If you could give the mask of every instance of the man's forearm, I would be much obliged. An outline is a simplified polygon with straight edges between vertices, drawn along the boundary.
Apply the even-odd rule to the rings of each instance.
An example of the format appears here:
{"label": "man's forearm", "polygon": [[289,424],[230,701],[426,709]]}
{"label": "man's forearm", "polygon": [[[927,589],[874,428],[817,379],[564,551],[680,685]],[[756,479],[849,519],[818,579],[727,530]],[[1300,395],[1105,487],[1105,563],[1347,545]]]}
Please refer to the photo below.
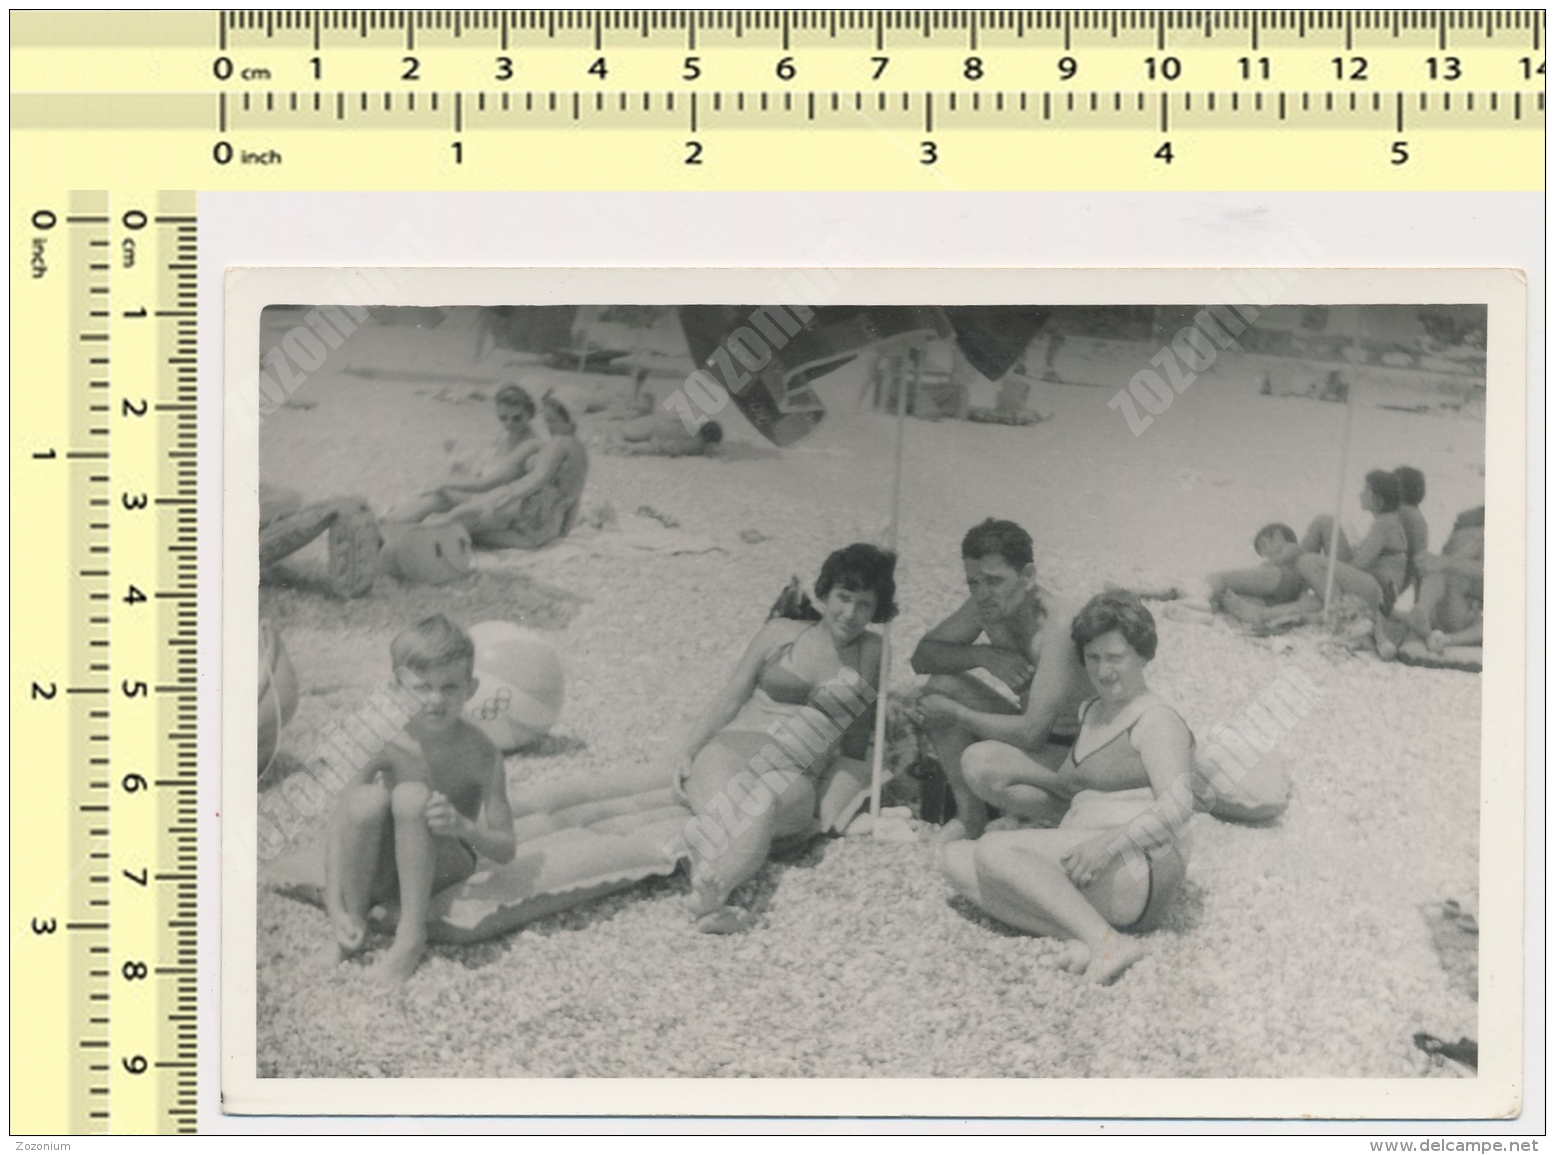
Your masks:
{"label": "man's forearm", "polygon": [[911,663],[915,672],[921,674],[953,674],[986,667],[987,656],[995,648],[985,644],[963,644],[922,641],[914,652]]}

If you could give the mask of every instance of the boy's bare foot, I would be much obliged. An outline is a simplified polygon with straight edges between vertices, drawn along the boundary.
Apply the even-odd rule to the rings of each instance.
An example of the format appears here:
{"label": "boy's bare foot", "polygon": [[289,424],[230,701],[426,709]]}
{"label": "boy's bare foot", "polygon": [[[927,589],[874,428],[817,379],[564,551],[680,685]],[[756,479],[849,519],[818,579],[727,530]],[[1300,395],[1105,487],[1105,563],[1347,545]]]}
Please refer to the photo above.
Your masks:
{"label": "boy's bare foot", "polygon": [[754,918],[749,912],[736,907],[727,905],[701,916],[695,921],[698,932],[712,934],[729,934],[742,933],[750,928],[754,923]]}
{"label": "boy's bare foot", "polygon": [[1084,972],[1086,977],[1101,985],[1106,985],[1117,979],[1126,969],[1145,955],[1145,950],[1138,940],[1110,929],[1094,951],[1090,952],[1090,960]]}
{"label": "boy's bare foot", "polygon": [[416,942],[404,943],[395,942],[371,969],[369,975],[373,980],[388,985],[401,985],[407,981],[417,968],[425,950],[424,944]]}
{"label": "boy's bare foot", "polygon": [[359,951],[365,941],[366,933],[365,922],[353,917],[343,910],[337,908],[329,912],[331,929],[335,942],[347,957]]}
{"label": "boy's bare foot", "polygon": [[349,958],[351,953],[335,941],[331,940],[322,945],[309,959],[309,964],[315,968],[325,970],[331,969],[339,965]]}
{"label": "boy's bare foot", "polygon": [[1074,975],[1084,974],[1091,958],[1089,949],[1081,940],[1073,940],[1065,943],[1057,952],[1043,957],[1042,965],[1061,970]]}

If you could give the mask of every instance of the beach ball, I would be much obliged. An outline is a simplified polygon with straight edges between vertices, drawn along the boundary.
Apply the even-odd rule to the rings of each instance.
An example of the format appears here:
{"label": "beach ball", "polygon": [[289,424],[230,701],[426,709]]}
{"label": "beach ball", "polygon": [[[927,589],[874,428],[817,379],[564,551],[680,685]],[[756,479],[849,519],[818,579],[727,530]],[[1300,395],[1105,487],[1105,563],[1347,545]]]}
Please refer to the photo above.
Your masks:
{"label": "beach ball", "polygon": [[476,648],[474,670],[479,682],[475,695],[466,706],[465,716],[482,730],[502,752],[509,753],[529,748],[539,742],[554,724],[564,702],[564,672],[555,648],[538,634],[507,621],[489,621],[478,624],[469,631]]}

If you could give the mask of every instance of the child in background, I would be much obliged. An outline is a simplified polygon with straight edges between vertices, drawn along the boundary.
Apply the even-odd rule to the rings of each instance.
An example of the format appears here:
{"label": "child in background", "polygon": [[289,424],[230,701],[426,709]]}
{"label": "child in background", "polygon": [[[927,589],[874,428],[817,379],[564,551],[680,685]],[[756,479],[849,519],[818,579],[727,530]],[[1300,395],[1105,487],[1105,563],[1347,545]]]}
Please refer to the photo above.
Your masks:
{"label": "child in background", "polygon": [[1305,584],[1295,566],[1301,551],[1294,529],[1282,523],[1272,523],[1259,530],[1254,539],[1254,549],[1264,562],[1259,567],[1213,573],[1206,578],[1208,593],[1201,598],[1188,600],[1185,604],[1191,609],[1201,611],[1221,610],[1248,624],[1262,624],[1276,606],[1282,611],[1300,597]]}
{"label": "child in background", "polygon": [[398,898],[400,914],[393,943],[373,971],[374,979],[401,984],[414,972],[425,950],[431,895],[474,874],[478,853],[498,862],[511,862],[517,846],[501,756],[488,738],[462,714],[475,689],[473,641],[466,632],[442,615],[434,615],[401,632],[391,643],[391,657],[402,692],[420,707],[377,755],[371,758],[341,795],[328,838],[325,868],[325,901],[333,939],[318,953],[321,964],[336,965],[360,950],[365,940],[368,915],[374,905]]}

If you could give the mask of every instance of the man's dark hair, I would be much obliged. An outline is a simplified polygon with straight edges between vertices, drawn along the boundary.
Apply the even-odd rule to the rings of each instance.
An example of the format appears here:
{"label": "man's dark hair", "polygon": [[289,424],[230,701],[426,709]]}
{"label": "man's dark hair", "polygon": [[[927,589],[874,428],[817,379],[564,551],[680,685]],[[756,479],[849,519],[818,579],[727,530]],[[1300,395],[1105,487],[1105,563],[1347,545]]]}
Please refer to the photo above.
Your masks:
{"label": "man's dark hair", "polygon": [[699,435],[704,442],[710,445],[720,443],[723,437],[723,431],[721,426],[718,422],[709,420],[702,425],[698,431]]}
{"label": "man's dark hair", "polygon": [[963,539],[961,553],[964,561],[999,556],[1017,571],[1035,563],[1032,537],[1022,527],[1011,521],[988,518],[968,531]]}

